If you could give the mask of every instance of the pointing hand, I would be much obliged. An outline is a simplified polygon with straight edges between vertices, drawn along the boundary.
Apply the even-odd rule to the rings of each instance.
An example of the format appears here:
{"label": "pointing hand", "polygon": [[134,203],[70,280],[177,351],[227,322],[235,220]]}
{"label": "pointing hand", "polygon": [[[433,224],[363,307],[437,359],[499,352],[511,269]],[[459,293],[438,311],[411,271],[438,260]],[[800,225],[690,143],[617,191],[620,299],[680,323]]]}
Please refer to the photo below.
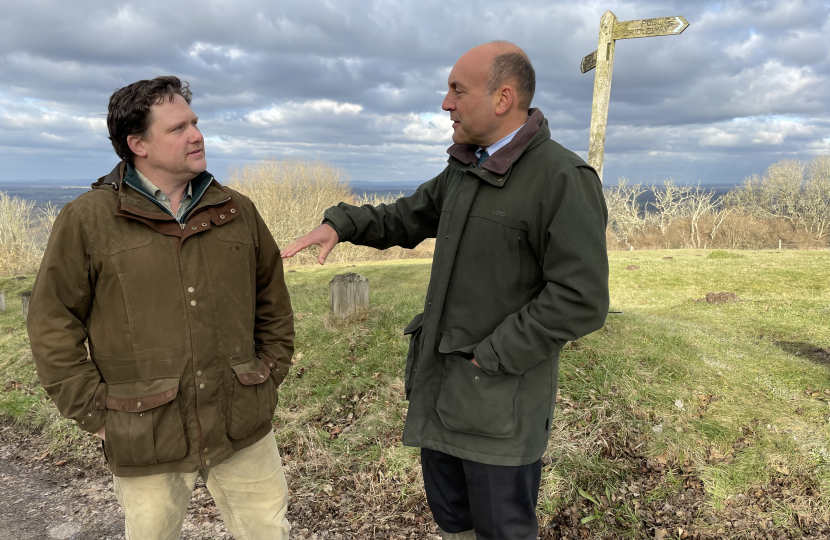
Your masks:
{"label": "pointing hand", "polygon": [[304,249],[312,245],[317,245],[321,248],[318,258],[318,262],[323,265],[328,255],[338,242],[338,236],[336,232],[330,225],[322,224],[305,235],[293,241],[285,248],[280,252],[283,259],[292,257]]}

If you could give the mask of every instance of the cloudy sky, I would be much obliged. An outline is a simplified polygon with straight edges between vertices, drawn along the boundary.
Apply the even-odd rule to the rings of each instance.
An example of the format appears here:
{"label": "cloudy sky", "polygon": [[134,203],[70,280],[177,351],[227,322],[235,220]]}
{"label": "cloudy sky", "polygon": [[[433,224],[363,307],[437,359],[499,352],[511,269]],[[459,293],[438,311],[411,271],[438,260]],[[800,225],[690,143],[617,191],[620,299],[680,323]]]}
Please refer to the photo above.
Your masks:
{"label": "cloudy sky", "polygon": [[689,1],[579,1],[525,0],[521,2],[458,0],[225,0],[120,2],[109,0],[4,0],[0,5],[0,181],[49,179],[90,180],[108,172],[117,160],[106,137],[105,115],[108,97],[117,87],[162,74],[175,74],[190,82],[206,145],[209,168],[221,181],[231,167],[269,157],[296,156],[326,160],[345,169],[354,181],[426,181],[444,168],[451,132],[448,114],[440,109],[448,73],[456,59],[470,47],[495,39],[511,40],[525,49],[538,72],[535,103],[549,119],[554,139],[586,158],[594,73],[580,74],[580,58],[596,49],[599,17],[609,8],[621,21],[682,14],[691,24],[682,35],[617,41],[605,162],[606,184],[622,176],[647,183],[672,177],[681,182],[735,183],[783,158],[805,159],[830,154],[830,2],[819,0],[693,2]]}

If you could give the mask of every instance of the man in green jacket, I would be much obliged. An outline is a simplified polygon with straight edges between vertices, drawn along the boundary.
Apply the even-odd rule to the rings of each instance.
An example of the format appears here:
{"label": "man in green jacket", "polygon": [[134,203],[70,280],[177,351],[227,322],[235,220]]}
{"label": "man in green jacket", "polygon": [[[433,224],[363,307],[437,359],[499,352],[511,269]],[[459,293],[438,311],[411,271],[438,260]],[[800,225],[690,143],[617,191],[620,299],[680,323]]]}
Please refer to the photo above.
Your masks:
{"label": "man in green jacket", "polygon": [[541,458],[548,442],[557,389],[558,355],[563,345],[603,326],[608,306],[608,266],[605,239],[607,214],[599,177],[581,158],[551,140],[547,121],[539,110],[529,108],[535,89],[535,73],[525,53],[512,43],[496,42],[474,48],[460,58],[450,73],[443,109],[449,112],[454,132],[447,168],[412,194],[389,205],[357,207],[342,203],[325,211],[325,223],[282,250],[286,258],[311,245],[321,245],[320,264],[338,241],[385,249],[393,245],[412,248],[428,237],[437,239],[424,309],[403,332],[412,336],[404,378],[409,407],[403,438],[404,445],[420,447],[427,499],[444,538],[491,540],[533,540],[539,531],[535,511],[541,475]]}
{"label": "man in green jacket", "polygon": [[111,95],[107,119],[110,138],[121,163],[92,186],[92,190],[66,205],[57,218],[33,289],[28,320],[29,336],[39,379],[61,413],[85,431],[101,436],[118,500],[124,508],[127,540],[177,540],[197,476],[201,475],[234,537],[262,540],[288,540],[287,487],[272,428],[278,390],[289,369],[294,339],[293,316],[277,245],[250,199],[217,183],[206,169],[204,142],[190,104],[192,92],[175,77],[160,77],[131,84]]}

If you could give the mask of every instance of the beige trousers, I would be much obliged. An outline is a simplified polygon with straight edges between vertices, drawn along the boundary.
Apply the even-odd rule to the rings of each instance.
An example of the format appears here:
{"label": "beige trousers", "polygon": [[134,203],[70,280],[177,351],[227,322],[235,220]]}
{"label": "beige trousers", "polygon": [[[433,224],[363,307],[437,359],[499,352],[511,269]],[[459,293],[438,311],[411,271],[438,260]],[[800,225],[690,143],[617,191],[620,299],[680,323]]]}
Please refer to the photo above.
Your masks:
{"label": "beige trousers", "polygon": [[[200,473],[207,474],[206,485],[224,521],[236,540],[288,540],[290,526],[286,517],[288,490],[273,431],[262,439],[220,464]],[[114,477],[114,491],[125,512],[126,540],[179,540],[183,522],[199,472],[187,473],[166,473],[140,477]]]}

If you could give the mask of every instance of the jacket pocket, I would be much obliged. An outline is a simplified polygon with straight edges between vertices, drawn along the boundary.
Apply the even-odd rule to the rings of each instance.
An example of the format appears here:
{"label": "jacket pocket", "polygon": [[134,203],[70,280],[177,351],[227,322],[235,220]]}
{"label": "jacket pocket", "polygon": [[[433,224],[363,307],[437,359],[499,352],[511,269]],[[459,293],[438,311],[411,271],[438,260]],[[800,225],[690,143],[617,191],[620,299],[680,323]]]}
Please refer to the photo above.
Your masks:
{"label": "jacket pocket", "polygon": [[178,393],[179,383],[178,377],[150,380],[108,384],[105,450],[109,461],[117,465],[126,466],[143,466],[172,461],[184,458],[187,452],[187,441],[179,407],[179,401],[175,399]]}
{"label": "jacket pocket", "polygon": [[415,372],[420,350],[420,339],[422,334],[423,312],[414,317],[412,321],[406,326],[403,333],[410,336],[410,340],[407,357],[405,372],[405,389],[406,399],[409,399]]}
{"label": "jacket pocket", "polygon": [[521,376],[503,374],[489,375],[470,361],[458,355],[448,354],[444,357],[447,364],[447,374],[436,404],[436,410],[441,421],[446,428],[454,431],[496,438],[509,438],[515,434],[515,403]]}
{"label": "jacket pocket", "polygon": [[273,419],[274,411],[278,402],[278,394],[276,385],[271,380],[271,372],[267,365],[255,357],[236,362],[231,365],[235,375],[232,385],[227,422],[227,430],[230,437],[234,439],[241,439],[251,434],[258,428],[266,424],[270,425]]}

